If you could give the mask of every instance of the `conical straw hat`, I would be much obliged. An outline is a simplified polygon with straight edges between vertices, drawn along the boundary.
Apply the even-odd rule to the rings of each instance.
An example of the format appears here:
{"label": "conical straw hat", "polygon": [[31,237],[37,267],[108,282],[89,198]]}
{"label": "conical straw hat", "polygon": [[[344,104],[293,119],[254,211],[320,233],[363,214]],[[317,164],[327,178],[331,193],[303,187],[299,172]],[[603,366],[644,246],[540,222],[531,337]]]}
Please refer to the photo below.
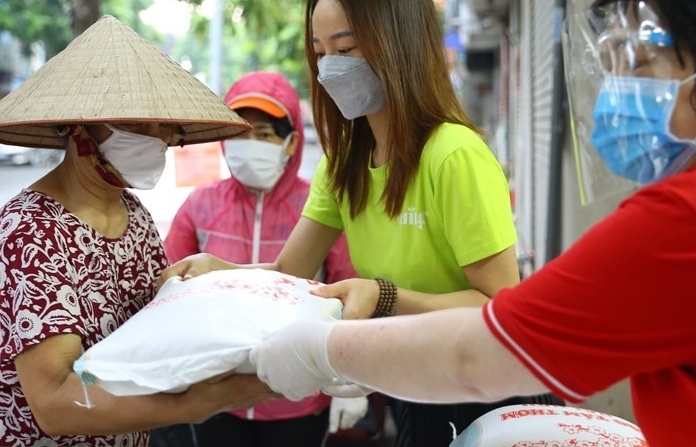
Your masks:
{"label": "conical straw hat", "polygon": [[[217,96],[197,79],[143,38],[113,17],[104,16],[71,42],[68,47],[47,62],[19,87],[0,101],[0,142],[24,146],[50,148],[65,148],[65,137],[59,136],[56,129],[61,125],[92,123],[146,122],[173,123],[180,125],[185,133],[184,142],[189,144],[226,139],[251,127]],[[176,136],[169,143],[176,146],[180,137]]]}

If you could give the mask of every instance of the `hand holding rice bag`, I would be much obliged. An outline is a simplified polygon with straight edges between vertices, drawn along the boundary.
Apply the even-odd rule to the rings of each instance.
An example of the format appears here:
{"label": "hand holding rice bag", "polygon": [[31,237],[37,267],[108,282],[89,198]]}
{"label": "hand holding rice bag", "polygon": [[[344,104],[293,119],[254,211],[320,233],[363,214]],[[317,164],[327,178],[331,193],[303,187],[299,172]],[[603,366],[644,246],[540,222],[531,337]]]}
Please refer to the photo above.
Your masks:
{"label": "hand holding rice bag", "polygon": [[316,320],[329,321],[340,319],[342,306],[340,300],[333,298],[325,299],[309,294],[309,290],[320,283],[273,271],[257,269],[235,269],[214,271],[186,280],[176,277],[169,279],[161,288],[152,302],[103,340],[89,348],[73,365],[74,370],[84,383],[93,383],[118,396],[151,394],[159,392],[180,392],[193,384],[231,370],[241,373],[254,374],[256,369],[248,362],[249,351],[267,336],[293,322],[300,320]]}

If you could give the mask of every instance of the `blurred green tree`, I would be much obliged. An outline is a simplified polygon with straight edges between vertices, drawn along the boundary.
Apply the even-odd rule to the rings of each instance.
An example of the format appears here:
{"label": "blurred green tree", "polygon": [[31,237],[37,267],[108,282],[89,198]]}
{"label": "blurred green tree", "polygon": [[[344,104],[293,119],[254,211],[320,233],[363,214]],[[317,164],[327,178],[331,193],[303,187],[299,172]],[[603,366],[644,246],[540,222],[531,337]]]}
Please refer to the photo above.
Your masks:
{"label": "blurred green tree", "polygon": [[69,16],[70,12],[68,8],[70,2],[62,0],[2,0],[0,4],[0,31],[8,31],[22,42],[22,48],[28,55],[31,44],[38,41],[44,41],[47,56],[49,57],[62,50],[72,38]]}
{"label": "blurred green tree", "polygon": [[47,59],[64,49],[71,40],[97,21],[102,14],[110,14],[132,27],[138,32],[149,38],[154,38],[153,30],[138,20],[138,13],[152,4],[152,0],[0,0],[0,31],[7,31],[17,38],[22,44],[23,49],[27,54],[31,45],[36,42],[43,42]]}
{"label": "blurred green tree", "polygon": [[[229,85],[244,73],[254,70],[266,70],[282,72],[293,84],[303,98],[308,96],[307,70],[304,55],[303,0],[223,0],[223,41],[224,49],[222,75],[224,84]],[[190,58],[195,68],[201,61],[206,64],[210,55],[207,47],[210,19],[203,14],[203,8],[195,8],[190,29],[195,41],[180,42],[173,52],[180,57],[185,54]],[[201,0],[186,0],[191,4],[200,5]],[[203,51],[191,51],[196,47]],[[206,72],[207,68],[200,70]]]}

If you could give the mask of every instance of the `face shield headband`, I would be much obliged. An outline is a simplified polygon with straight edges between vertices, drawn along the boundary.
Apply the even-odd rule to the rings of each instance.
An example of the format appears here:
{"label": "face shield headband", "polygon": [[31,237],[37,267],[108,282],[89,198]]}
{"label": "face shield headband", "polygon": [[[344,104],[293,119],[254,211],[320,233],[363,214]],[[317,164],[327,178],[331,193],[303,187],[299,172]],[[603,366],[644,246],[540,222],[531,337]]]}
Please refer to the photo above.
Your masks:
{"label": "face shield headband", "polygon": [[[661,179],[679,168],[673,161],[685,158],[679,154],[680,148],[692,142],[678,142],[669,132],[669,122],[681,80],[671,69],[673,65],[673,37],[661,23],[659,17],[646,1],[617,1],[591,9],[591,0],[571,0],[568,5],[566,25],[563,37],[563,46],[571,116],[571,127],[582,204],[589,203],[616,193],[626,192],[641,184]],[[651,95],[669,99],[657,109],[646,100]],[[654,146],[645,145],[638,147],[635,142],[656,141]],[[658,142],[667,143],[668,148],[661,147]],[[635,129],[640,129],[644,134],[637,135]]]}

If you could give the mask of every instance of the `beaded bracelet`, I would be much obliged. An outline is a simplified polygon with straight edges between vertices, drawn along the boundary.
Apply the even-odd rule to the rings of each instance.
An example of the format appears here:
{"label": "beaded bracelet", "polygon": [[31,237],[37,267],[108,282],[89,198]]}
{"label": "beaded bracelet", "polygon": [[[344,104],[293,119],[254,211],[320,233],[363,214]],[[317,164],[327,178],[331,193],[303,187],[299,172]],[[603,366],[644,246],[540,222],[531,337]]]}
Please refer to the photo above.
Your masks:
{"label": "beaded bracelet", "polygon": [[381,278],[376,278],[379,288],[379,296],[377,304],[371,318],[385,317],[394,315],[394,310],[397,297],[397,288],[395,284]]}

